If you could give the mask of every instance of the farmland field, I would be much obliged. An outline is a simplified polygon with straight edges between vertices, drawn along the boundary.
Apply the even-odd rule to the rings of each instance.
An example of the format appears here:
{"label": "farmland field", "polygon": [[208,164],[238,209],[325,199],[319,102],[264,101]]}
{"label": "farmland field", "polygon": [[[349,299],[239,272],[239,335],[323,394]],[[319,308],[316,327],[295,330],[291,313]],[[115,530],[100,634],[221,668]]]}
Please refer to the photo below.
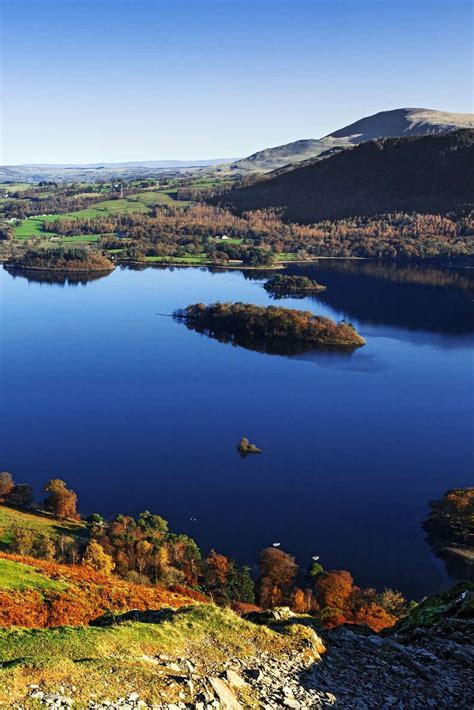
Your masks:
{"label": "farmland field", "polygon": [[[77,211],[63,214],[55,214],[38,217],[30,217],[22,220],[15,228],[15,238],[21,240],[43,237],[47,238],[61,236],[50,232],[43,232],[42,225],[44,221],[53,222],[62,218],[66,219],[83,218],[89,219],[116,214],[138,213],[147,214],[153,206],[167,204],[181,206],[188,204],[187,202],[175,200],[173,196],[177,193],[176,189],[166,191],[148,191],[125,198],[114,200],[107,200],[95,203],[92,207]],[[60,237],[61,241],[70,242],[93,242],[98,240],[99,234],[90,236],[81,236],[65,238]]]}

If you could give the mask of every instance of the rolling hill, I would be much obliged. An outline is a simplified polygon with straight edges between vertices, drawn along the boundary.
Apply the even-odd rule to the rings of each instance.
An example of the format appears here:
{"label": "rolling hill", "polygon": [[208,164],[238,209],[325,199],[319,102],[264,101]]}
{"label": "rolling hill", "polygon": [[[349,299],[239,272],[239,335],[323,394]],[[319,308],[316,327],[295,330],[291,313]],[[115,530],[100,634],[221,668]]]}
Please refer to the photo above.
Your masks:
{"label": "rolling hill", "polygon": [[0,552],[0,628],[14,625],[37,628],[56,626],[63,624],[74,625],[86,624],[107,612],[122,613],[131,609],[145,610],[150,608],[155,610],[165,607],[176,608],[195,603],[195,598],[205,602],[205,596],[183,588],[182,592],[173,592],[157,585],[153,587],[129,582],[115,576],[108,576],[83,565],[67,565],[48,560],[27,557]]}
{"label": "rolling hill", "polygon": [[452,113],[420,108],[402,108],[381,112],[361,119],[320,139],[306,139],[263,150],[225,167],[237,172],[267,172],[290,164],[317,157],[327,157],[341,150],[378,138],[429,135],[442,133],[462,128],[474,128],[474,114]]}
{"label": "rolling hill", "polygon": [[272,208],[281,209],[284,219],[292,222],[311,223],[320,221],[397,212],[442,213],[462,210],[474,203],[474,129],[464,129],[459,131],[419,137],[393,138],[370,141],[321,161],[317,159],[308,161],[305,165],[275,176],[266,176],[252,185],[234,190],[213,199],[237,212]]}

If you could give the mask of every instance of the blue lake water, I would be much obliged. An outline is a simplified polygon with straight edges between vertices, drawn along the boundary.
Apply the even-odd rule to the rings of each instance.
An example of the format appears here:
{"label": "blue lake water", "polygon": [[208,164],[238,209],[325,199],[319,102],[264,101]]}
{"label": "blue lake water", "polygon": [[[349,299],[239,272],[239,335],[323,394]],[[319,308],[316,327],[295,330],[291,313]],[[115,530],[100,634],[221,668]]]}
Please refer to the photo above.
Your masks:
{"label": "blue lake water", "polygon": [[[264,354],[224,344],[193,332],[165,315],[194,302],[237,301],[270,304],[260,273],[195,269],[119,269],[105,277],[78,285],[39,283],[1,271],[0,429],[1,433],[0,470],[10,470],[18,482],[33,482],[38,495],[46,478],[60,477],[78,492],[81,512],[137,513],[147,508],[169,519],[172,530],[191,534],[205,551],[212,546],[242,562],[254,563],[260,550],[276,540],[305,567],[316,553],[325,567],[350,569],[359,585],[396,587],[415,598],[438,589],[448,582],[443,564],[431,555],[419,523],[426,517],[428,501],[442,495],[449,487],[473,485],[473,328],[468,271],[390,268],[367,264],[326,265],[290,268],[290,272],[311,275],[329,287],[320,297],[286,301],[282,304],[352,321],[368,344],[351,354],[315,353],[291,357]],[[235,446],[243,435],[263,449],[263,455],[240,459]]]}

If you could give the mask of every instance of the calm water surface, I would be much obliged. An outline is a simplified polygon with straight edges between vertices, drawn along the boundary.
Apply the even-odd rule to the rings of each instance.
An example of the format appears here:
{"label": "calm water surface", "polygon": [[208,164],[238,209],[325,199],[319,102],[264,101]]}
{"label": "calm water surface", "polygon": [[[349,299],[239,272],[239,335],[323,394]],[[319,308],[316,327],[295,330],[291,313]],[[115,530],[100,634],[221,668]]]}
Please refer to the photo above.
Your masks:
{"label": "calm water surface", "polygon": [[[223,344],[188,330],[168,317],[158,316],[197,301],[236,300],[265,304],[272,302],[262,286],[262,274],[191,269],[118,270],[105,277],[80,285],[38,283],[0,271],[1,324],[0,379],[1,470],[10,470],[18,482],[33,482],[38,493],[46,478],[62,477],[78,492],[81,511],[135,514],[147,508],[168,518],[173,530],[191,534],[205,550],[213,546],[243,562],[253,563],[260,549],[277,540],[305,566],[318,553],[325,568],[348,568],[360,585],[395,586],[414,598],[436,590],[448,582],[442,563],[432,557],[420,526],[429,500],[439,497],[447,488],[473,484],[473,327],[468,272],[341,263],[328,266],[290,268],[290,272],[310,275],[329,286],[321,297],[284,301],[284,305],[352,321],[368,344],[352,354],[312,353],[296,357],[268,355]],[[265,450],[261,456],[240,459],[235,446],[243,435]]]}

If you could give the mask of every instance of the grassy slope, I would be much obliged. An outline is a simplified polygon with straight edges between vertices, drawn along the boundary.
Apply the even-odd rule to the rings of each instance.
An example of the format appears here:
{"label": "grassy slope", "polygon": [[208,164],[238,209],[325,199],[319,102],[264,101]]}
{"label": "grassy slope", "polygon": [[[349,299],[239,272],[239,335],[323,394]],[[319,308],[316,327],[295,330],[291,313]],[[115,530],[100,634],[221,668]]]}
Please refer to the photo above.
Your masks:
{"label": "grassy slope", "polygon": [[72,535],[87,536],[87,530],[85,524],[80,522],[66,521],[61,521],[49,516],[24,512],[0,504],[0,549],[5,547],[8,543],[10,539],[10,531],[13,526],[17,526],[32,529],[39,533],[45,533],[49,535]]}
{"label": "grassy slope", "polygon": [[269,650],[273,654],[299,647],[298,635],[282,635],[244,621],[230,611],[207,605],[198,605],[179,610],[171,620],[155,624],[129,622],[106,628],[62,628],[50,630],[0,630],[0,658],[4,662],[0,673],[0,704],[24,699],[27,683],[37,683],[51,692],[60,686],[75,687],[74,697],[81,707],[93,692],[99,700],[121,697],[132,691],[138,691],[143,700],[154,703],[178,701],[178,692],[187,686],[170,682],[170,676],[177,675],[154,661],[154,657],[163,653],[172,659],[191,657],[199,672],[212,673],[230,657],[250,657]]}
{"label": "grassy slope", "polygon": [[[78,603],[91,604],[92,619],[110,609],[118,614],[129,609],[145,609],[176,608],[176,612],[154,623],[126,622],[104,627],[76,626],[61,626],[56,622],[53,628],[22,628],[17,625],[0,629],[0,709],[20,702],[25,709],[37,707],[34,700],[28,700],[28,684],[39,684],[43,690],[74,696],[76,707],[86,707],[87,700],[94,694],[99,700],[121,697],[132,691],[138,691],[142,699],[153,703],[179,701],[179,693],[185,685],[173,683],[172,676],[177,674],[155,660],[159,654],[165,654],[172,662],[184,657],[191,658],[199,672],[215,674],[229,657],[257,656],[266,651],[276,654],[300,648],[301,638],[295,633],[283,635],[245,621],[229,610],[223,610],[208,604],[197,603],[181,595],[158,588],[142,587],[77,566],[0,554],[0,622],[12,600],[19,616],[24,613],[30,618],[28,605],[45,603],[50,608],[60,598],[59,610],[65,610],[66,619],[72,619]],[[66,608],[67,600],[72,601],[72,609]]]}
{"label": "grassy slope", "polygon": [[[119,614],[131,609],[160,609],[164,607],[178,607],[195,603],[192,595],[200,601],[207,599],[193,592],[174,592],[159,586],[146,586],[132,583],[115,576],[109,576],[82,565],[67,565],[48,560],[9,554],[0,552],[0,626],[21,626],[35,628],[55,627],[64,624],[79,625],[86,624],[110,611]],[[32,583],[28,584],[30,574]]]}
{"label": "grassy slope", "polygon": [[60,591],[64,589],[66,585],[36,571],[34,567],[8,559],[0,559],[0,590],[14,590],[33,589],[41,593],[51,591]]}
{"label": "grassy slope", "polygon": [[24,512],[0,504],[0,549],[6,545],[10,538],[9,530],[14,526],[32,529],[39,533],[45,533],[51,535],[62,535],[60,534],[87,536],[87,530],[85,524],[81,522],[65,521],[61,521],[49,516]]}

